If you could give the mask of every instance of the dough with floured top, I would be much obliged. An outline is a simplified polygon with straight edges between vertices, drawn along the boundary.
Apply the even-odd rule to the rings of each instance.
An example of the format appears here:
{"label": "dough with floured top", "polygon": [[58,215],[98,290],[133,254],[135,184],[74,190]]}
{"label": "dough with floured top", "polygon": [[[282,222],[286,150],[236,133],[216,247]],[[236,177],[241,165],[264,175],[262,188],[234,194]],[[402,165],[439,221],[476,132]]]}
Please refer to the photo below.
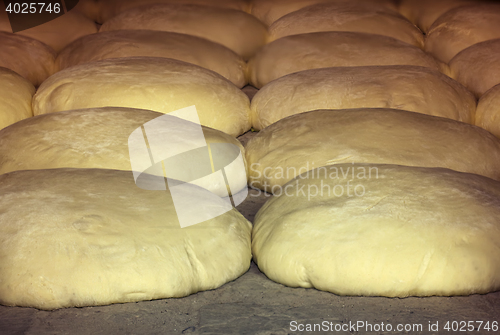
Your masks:
{"label": "dough with floured top", "polygon": [[35,87],[28,81],[13,71],[6,68],[0,67],[0,129],[4,128],[19,121],[33,116],[31,104],[32,98],[35,92]]}
{"label": "dough with floured top", "polygon": [[483,128],[487,130],[499,138],[500,138],[500,84],[495,86],[486,92],[480,99],[478,103],[475,121],[476,125]]}

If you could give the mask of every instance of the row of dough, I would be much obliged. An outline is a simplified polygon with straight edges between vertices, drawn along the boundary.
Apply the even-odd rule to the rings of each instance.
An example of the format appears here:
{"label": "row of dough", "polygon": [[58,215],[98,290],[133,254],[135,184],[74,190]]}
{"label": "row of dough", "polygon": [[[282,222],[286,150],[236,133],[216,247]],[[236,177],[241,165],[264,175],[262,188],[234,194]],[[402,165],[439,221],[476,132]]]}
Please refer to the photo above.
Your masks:
{"label": "row of dough", "polygon": [[500,111],[498,107],[500,84],[494,87],[480,99],[477,109],[475,97],[460,84],[435,70],[416,66],[391,66],[335,67],[302,71],[285,76],[270,83],[257,92],[251,103],[243,91],[218,74],[188,63],[165,58],[134,57],[134,58],[110,59],[71,67],[52,76],[42,84],[34,96],[35,88],[28,82],[8,69],[0,70],[0,103],[2,107],[1,126],[4,127],[30,116],[76,109],[112,106],[147,109],[167,113],[192,105],[196,106],[202,124],[225,132],[233,136],[238,136],[253,127],[260,130],[288,116],[315,109],[376,108],[394,108],[447,118],[478,125],[500,137],[500,131],[497,120]]}

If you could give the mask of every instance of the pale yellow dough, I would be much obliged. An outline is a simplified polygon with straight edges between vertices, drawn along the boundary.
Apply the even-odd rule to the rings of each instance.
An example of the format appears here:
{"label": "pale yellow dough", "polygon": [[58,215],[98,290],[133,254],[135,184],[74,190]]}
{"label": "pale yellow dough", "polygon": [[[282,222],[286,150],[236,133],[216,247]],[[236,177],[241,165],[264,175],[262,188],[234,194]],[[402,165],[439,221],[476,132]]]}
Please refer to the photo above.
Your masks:
{"label": "pale yellow dough", "polygon": [[28,80],[35,86],[39,86],[44,80],[54,72],[55,52],[49,47],[40,41],[27,37],[16,34],[5,32],[0,32],[0,67],[4,67],[12,70]]}
{"label": "pale yellow dough", "polygon": [[360,32],[376,34],[392,37],[420,48],[424,47],[424,37],[421,31],[405,18],[392,10],[385,7],[370,3],[358,2],[327,2],[306,7],[286,15],[275,22],[269,27],[270,40],[274,40],[286,36],[307,33],[325,31],[341,31]]}
{"label": "pale yellow dough", "polygon": [[497,137],[500,138],[500,84],[495,86],[486,92],[481,98],[478,103],[476,117],[476,125],[485,129],[492,133]]}
{"label": "pale yellow dough", "polygon": [[500,38],[475,44],[457,54],[449,63],[451,73],[454,78],[465,86],[479,98],[487,91],[494,86],[500,83]]}
{"label": "pale yellow dough", "polygon": [[234,51],[245,59],[249,58],[266,43],[268,38],[267,29],[264,24],[250,14],[238,10],[197,5],[176,5],[160,4],[138,7],[126,11],[104,23],[100,29],[101,32],[116,30],[124,30],[141,29],[167,31],[187,34],[203,38],[221,44]]}
{"label": "pale yellow dough", "polygon": [[[180,227],[170,193],[166,191],[147,191],[136,186],[131,172],[95,169],[56,169],[52,170],[18,171],[0,176],[0,299],[2,305],[34,307],[48,310],[66,307],[103,305],[171,297],[181,297],[200,291],[214,289],[240,276],[249,268],[251,257],[250,244],[251,224],[235,209],[210,220],[185,228]],[[201,198],[198,187],[192,186],[181,194],[191,198],[195,206],[221,206],[218,202]]]}
{"label": "pale yellow dough", "polygon": [[23,78],[18,74],[6,68],[0,67],[0,129],[4,128],[19,121],[33,116],[31,104],[32,98],[35,92],[35,87],[30,82]]}
{"label": "pale yellow dough", "polygon": [[301,173],[321,166],[342,163],[375,163],[430,167],[440,167],[477,174],[500,180],[500,141],[489,133],[478,127],[453,120],[400,110],[367,108],[361,109],[327,110],[312,111],[291,116],[281,120],[262,130],[246,144],[246,153],[250,186],[262,189],[272,193],[279,193],[281,186]]}
{"label": "pale yellow dough", "polygon": [[408,44],[390,37],[375,34],[346,32],[318,32],[284,37],[268,44],[257,53],[250,61],[248,65],[248,79],[253,86],[260,88],[271,81],[291,73],[305,70],[329,67],[357,66],[392,65],[412,65],[428,67],[432,69],[447,71],[448,68],[417,47]]}
{"label": "pale yellow dough", "polygon": [[72,66],[104,59],[140,56],[172,58],[194,64],[208,69],[218,73],[241,88],[246,84],[245,71],[246,64],[243,59],[231,50],[219,44],[190,35],[168,32],[145,30],[122,30],[99,33],[87,36],[76,41],[63,50],[56,59],[56,68],[60,70]]}
{"label": "pale yellow dough", "polygon": [[414,66],[370,66],[368,67],[338,67],[308,70],[298,72],[280,78],[264,86],[254,97],[251,104],[251,115],[253,128],[260,130],[285,117],[307,111],[318,109],[338,109],[368,107],[375,108],[396,108],[431,115],[444,117],[473,124],[476,102],[474,96],[461,85],[454,80],[432,69]]}
{"label": "pale yellow dough", "polygon": [[442,15],[434,22],[429,30],[425,43],[425,50],[430,53],[443,62],[447,63],[457,54],[461,51],[477,43],[488,40],[500,38],[500,4],[492,3],[490,4],[483,4],[464,6],[459,7],[451,10]]}
{"label": "pale yellow dough", "polygon": [[130,58],[110,59],[88,63],[68,68],[53,75],[40,87],[33,99],[33,114],[37,115],[75,109],[102,107],[126,107],[146,109],[166,113],[195,105],[202,125],[220,130],[234,136],[238,136],[250,129],[249,100],[245,94],[225,78],[216,73],[195,65],[171,59],[150,57],[132,57]]}
{"label": "pale yellow dough", "polygon": [[[347,3],[352,2],[349,0],[251,0],[251,13],[254,15],[267,25],[269,26],[277,20],[290,13],[311,5],[328,2],[329,3]],[[387,8],[396,11],[397,9],[396,2],[392,0],[357,0],[357,2],[364,3],[376,3],[377,6]]]}
{"label": "pale yellow dough", "polygon": [[366,164],[344,164],[327,167],[320,176],[311,173],[290,182],[288,194],[270,199],[256,215],[252,238],[252,249],[255,261],[268,278],[288,286],[320,289],[341,295],[402,297],[413,296],[450,296],[492,292],[500,289],[500,183],[485,177],[445,169]]}
{"label": "pale yellow dough", "polygon": [[[72,10],[67,13],[53,20],[38,26],[28,29],[16,32],[17,35],[21,35],[33,38],[46,44],[57,52],[61,51],[64,47],[79,38],[89,34],[97,33],[98,29],[95,23],[80,13],[74,10]],[[8,23],[8,17],[6,12],[0,12],[0,31],[3,31],[12,33],[12,29]]]}

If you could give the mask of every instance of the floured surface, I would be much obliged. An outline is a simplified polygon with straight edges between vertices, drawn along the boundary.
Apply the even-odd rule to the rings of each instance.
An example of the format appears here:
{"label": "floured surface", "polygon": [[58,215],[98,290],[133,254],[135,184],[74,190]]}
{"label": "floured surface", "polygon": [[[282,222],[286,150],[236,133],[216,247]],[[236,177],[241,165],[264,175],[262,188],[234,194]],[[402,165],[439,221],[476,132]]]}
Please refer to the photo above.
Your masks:
{"label": "floured surface", "polygon": [[115,58],[145,56],[150,57],[162,57],[175,59],[194,64],[219,73],[239,87],[243,87],[246,83],[244,72],[246,65],[240,56],[219,44],[204,39],[189,35],[168,32],[145,30],[119,30],[90,35],[75,42],[63,50],[56,59],[56,65],[59,70],[72,66],[99,60]]}
{"label": "floured surface", "polygon": [[454,78],[465,86],[479,98],[487,91],[494,86],[500,83],[500,39],[494,39],[473,45],[468,48],[463,50],[452,59],[449,64],[451,72]]}
{"label": "floured surface", "polygon": [[463,6],[450,10],[438,18],[433,24],[429,30],[425,44],[425,50],[430,53],[443,62],[447,63],[457,54],[461,51],[477,43],[492,39],[500,38],[500,4],[495,3],[483,4]]}
{"label": "floured surface", "polygon": [[475,122],[476,125],[485,129],[491,132],[496,136],[500,138],[500,85],[496,85],[484,94],[481,98],[478,103],[476,118]]}
{"label": "floured surface", "polygon": [[[251,260],[250,245],[251,224],[234,209],[216,218],[185,228],[180,227],[170,193],[166,191],[145,191],[136,186],[130,172],[125,171],[90,169],[62,169],[56,170],[22,171],[1,175],[1,179],[0,258],[0,302],[5,305],[13,305],[51,309],[75,306],[88,306],[185,296],[201,290],[213,289],[246,273]],[[198,187],[193,186],[182,194],[199,206],[222,206],[219,202],[209,201],[203,197]],[[27,207],[23,211],[15,210],[20,203]]]}
{"label": "floured surface", "polygon": [[29,82],[18,74],[6,68],[0,67],[0,129],[4,128],[16,122],[33,116],[31,105],[32,97],[35,92],[35,87]]}
{"label": "floured surface", "polygon": [[440,63],[432,57],[416,47],[389,37],[374,34],[343,32],[318,32],[284,37],[268,44],[257,53],[250,61],[248,65],[248,74],[249,82],[254,86],[259,88],[273,80],[291,73],[305,70],[329,67],[355,66],[394,65],[412,65],[428,67],[437,70],[444,69]]}
{"label": "floured surface", "polygon": [[[498,291],[500,287],[500,183],[484,177],[447,170],[370,164],[341,164],[328,167],[324,172],[312,171],[290,182],[292,192],[274,198],[266,203],[256,215],[252,238],[252,249],[255,261],[261,270],[271,279],[288,286],[320,289],[342,295],[384,296],[395,297],[442,295],[465,295]],[[342,174],[352,168],[355,176]],[[301,187],[306,190],[302,193],[294,191]]]}
{"label": "floured surface", "polygon": [[321,166],[342,163],[376,163],[431,167],[442,167],[464,172],[474,173],[500,180],[500,141],[492,135],[480,128],[460,122],[404,111],[388,109],[347,109],[314,111],[294,115],[279,121],[258,133],[246,146],[246,151],[250,185],[274,193],[281,191],[281,186],[301,173]]}
{"label": "floured surface", "polygon": [[269,27],[270,39],[273,40],[286,36],[307,33],[325,31],[345,31],[378,34],[395,38],[412,45],[423,48],[424,42],[424,37],[420,30],[405,18],[392,10],[383,6],[370,3],[342,2],[327,2],[306,7],[286,15],[275,22]]}
{"label": "floured surface", "polygon": [[115,106],[146,109],[166,113],[190,106],[195,105],[202,125],[223,131],[234,136],[244,133],[250,128],[248,97],[229,81],[216,73],[191,64],[171,59],[147,57],[133,57],[127,58],[103,60],[72,67],[57,73],[48,79],[36,93],[33,102],[33,111],[35,115],[75,109]]}
{"label": "floured surface", "polygon": [[105,22],[100,29],[101,32],[116,30],[133,29],[160,30],[188,34],[206,39],[221,44],[234,51],[246,59],[250,57],[267,42],[267,30],[264,24],[250,14],[238,10],[197,5],[175,5],[159,4],[139,7],[127,11]]}
{"label": "floured surface", "polygon": [[342,67],[307,70],[282,77],[264,86],[255,96],[251,104],[252,126],[256,129],[260,130],[285,117],[307,111],[318,109],[337,109],[366,107],[377,108],[392,108],[399,109],[448,118],[468,123],[473,123],[476,104],[475,97],[461,85],[455,81],[437,71],[428,68],[411,66],[375,66],[371,67]]}

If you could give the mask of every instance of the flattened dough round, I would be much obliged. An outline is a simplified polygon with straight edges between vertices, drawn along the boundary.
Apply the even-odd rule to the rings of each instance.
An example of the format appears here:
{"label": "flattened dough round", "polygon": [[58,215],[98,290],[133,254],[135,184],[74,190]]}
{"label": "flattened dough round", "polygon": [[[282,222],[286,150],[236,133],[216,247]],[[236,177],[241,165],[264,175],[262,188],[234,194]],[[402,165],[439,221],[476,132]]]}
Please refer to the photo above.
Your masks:
{"label": "flattened dough round", "polygon": [[492,133],[500,139],[500,84],[495,86],[485,93],[480,99],[478,103],[476,117],[476,125],[485,129]]}
{"label": "flattened dough round", "polygon": [[477,43],[492,39],[500,38],[500,4],[491,3],[493,4],[483,4],[463,6],[453,9],[440,16],[433,24],[429,30],[425,43],[425,50],[430,53],[443,62],[447,63],[457,54],[461,51]]}
{"label": "flattened dough round", "polygon": [[412,112],[390,109],[367,109],[322,110],[306,112],[283,119],[264,129],[251,139],[246,146],[246,156],[249,169],[249,185],[273,193],[279,193],[281,186],[301,173],[326,165],[341,163],[372,163],[430,167],[440,167],[477,174],[500,180],[500,141],[489,133],[478,127],[452,120]]}
{"label": "flattened dough round", "polygon": [[[213,289],[242,275],[249,267],[251,258],[250,245],[251,224],[235,209],[210,220],[184,228],[180,227],[170,193],[166,191],[147,191],[136,186],[131,172],[95,169],[54,169],[50,170],[19,171],[0,175],[0,303],[9,306],[23,306],[49,310],[66,307],[100,305],[185,296],[199,291]],[[219,202],[207,200],[201,196],[200,188],[192,185],[189,190],[183,190],[181,194],[201,206],[220,206]]]}
{"label": "flattened dough round", "polygon": [[391,65],[412,65],[428,67],[437,70],[441,69],[446,71],[446,67],[420,49],[390,37],[365,33],[341,32],[318,32],[284,37],[268,44],[259,51],[250,61],[247,68],[249,81],[253,86],[260,88],[271,81],[288,74],[300,71],[328,67]]}
{"label": "flattened dough round", "polygon": [[19,121],[33,116],[31,104],[33,96],[35,92],[35,87],[28,81],[13,71],[6,68],[0,67],[0,129],[4,128]]}
{"label": "flattened dough round", "polygon": [[399,40],[423,49],[424,43],[424,37],[420,30],[405,18],[393,10],[370,3],[358,2],[327,2],[306,7],[286,15],[273,23],[269,28],[270,41],[286,36],[307,33],[325,31],[345,31],[378,34],[395,38]]}
{"label": "flattened dough round", "polygon": [[143,6],[131,9],[105,22],[100,29],[101,32],[116,30],[124,30],[141,29],[167,31],[187,34],[207,39],[223,45],[237,53],[245,59],[249,59],[253,55],[267,42],[268,35],[265,25],[248,13],[233,9],[196,5],[174,5],[161,4],[157,5]]}
{"label": "flattened dough round", "polygon": [[203,67],[218,73],[241,88],[246,84],[245,71],[246,64],[243,59],[231,50],[219,44],[194,36],[169,32],[145,30],[119,30],[90,35],[76,41],[63,50],[56,59],[56,65],[59,70],[72,66],[99,60],[115,58],[145,56],[150,57],[162,57],[176,59]]}
{"label": "flattened dough round", "polygon": [[247,96],[229,81],[216,73],[191,64],[171,59],[150,57],[132,57],[130,58],[110,59],[88,63],[68,68],[53,75],[40,87],[33,99],[33,114],[37,115],[67,110],[100,107],[125,107],[146,109],[166,113],[190,106],[195,105],[202,125],[223,131],[236,137],[250,129],[249,100]]}
{"label": "flattened dough round", "polygon": [[495,39],[475,44],[457,54],[449,63],[451,73],[454,78],[465,86],[479,98],[487,91],[494,86],[500,83],[500,39]]}
{"label": "flattened dough round", "polygon": [[34,39],[16,34],[5,32],[0,32],[0,67],[4,67],[12,70],[28,80],[35,86],[39,86],[44,80],[54,72],[55,52],[45,44]]}
{"label": "flattened dough round", "polygon": [[[290,182],[289,193],[271,199],[257,212],[253,232],[252,249],[255,261],[268,278],[288,286],[296,287],[315,288],[341,295],[386,296],[390,297],[466,295],[500,290],[500,183],[485,177],[445,169],[408,167],[392,165],[344,164],[327,167],[322,173],[318,170]],[[323,187],[323,193],[313,193]],[[302,186],[304,193],[295,191]],[[355,179],[350,172],[355,170]],[[329,197],[327,185],[331,189]]]}
{"label": "flattened dough round", "polygon": [[[251,13],[254,15],[267,25],[269,26],[277,20],[290,13],[311,5],[325,2],[332,3],[350,2],[350,0],[251,0]],[[390,8],[396,12],[397,8],[394,0],[357,0],[357,2],[364,3],[375,3],[381,7]]]}
{"label": "flattened dough round", "polygon": [[404,66],[396,66],[338,67],[307,70],[287,75],[265,85],[254,97],[251,104],[251,115],[253,128],[260,130],[285,117],[307,111],[318,109],[341,109],[366,107],[375,108],[392,108],[406,110],[431,115],[444,117],[473,124],[476,105],[475,97],[456,81],[428,67]]}
{"label": "flattened dough round", "polygon": [[[90,109],[76,110],[40,115],[18,123],[0,131],[0,174],[20,170],[50,169],[66,167],[75,168],[95,168],[125,170],[131,171],[129,148],[129,138],[134,130],[146,123],[163,115],[162,113],[137,109],[109,107]],[[173,147],[179,152],[186,152],[192,149],[191,144],[197,140],[192,134],[193,123],[170,115],[170,120],[163,122],[169,141],[168,146]],[[201,174],[204,178],[201,183],[193,183],[222,196],[227,193],[226,185],[220,185],[215,178],[210,179],[202,173],[204,165],[197,160],[205,158],[195,154],[191,159],[189,168],[184,167],[180,170],[168,171],[175,174],[175,179],[190,182],[198,178],[193,177]],[[202,127],[205,140],[208,144],[219,143],[228,143],[239,149],[244,157],[244,149],[237,139],[220,131],[206,127]],[[226,167],[225,172],[234,183],[235,192],[243,189],[247,182],[245,174],[239,175],[236,167]],[[232,161],[232,152],[224,152],[225,157],[219,157],[222,161]],[[161,152],[156,142],[149,142],[152,152]],[[150,166],[149,155],[146,164]],[[160,132],[153,136],[161,136]]]}

